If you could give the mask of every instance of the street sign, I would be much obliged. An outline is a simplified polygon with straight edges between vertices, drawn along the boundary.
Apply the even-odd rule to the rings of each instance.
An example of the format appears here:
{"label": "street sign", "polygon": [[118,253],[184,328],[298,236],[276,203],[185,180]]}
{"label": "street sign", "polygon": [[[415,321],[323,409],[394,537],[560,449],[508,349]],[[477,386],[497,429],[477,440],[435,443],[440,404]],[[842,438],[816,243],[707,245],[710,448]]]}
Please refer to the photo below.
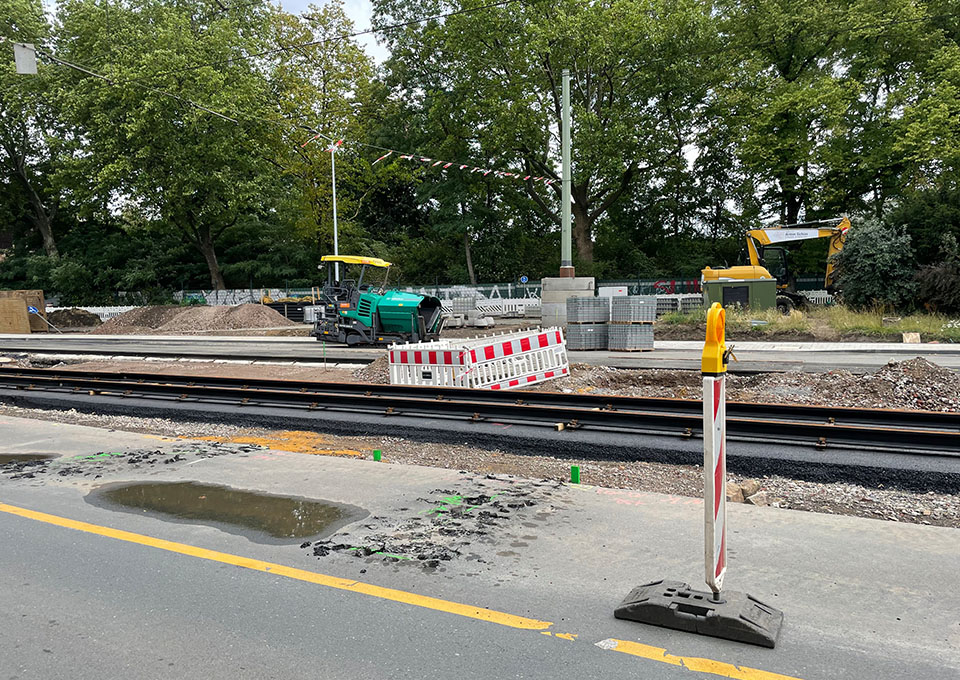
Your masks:
{"label": "street sign", "polygon": [[524,284],[528,283],[529,279],[526,275],[524,275],[519,278],[520,283]]}
{"label": "street sign", "polygon": [[37,308],[33,306],[28,306],[28,313],[33,314],[39,315],[39,312]]}
{"label": "street sign", "polygon": [[37,74],[37,69],[36,52],[34,44],[28,43],[13,43],[16,73],[30,75]]}

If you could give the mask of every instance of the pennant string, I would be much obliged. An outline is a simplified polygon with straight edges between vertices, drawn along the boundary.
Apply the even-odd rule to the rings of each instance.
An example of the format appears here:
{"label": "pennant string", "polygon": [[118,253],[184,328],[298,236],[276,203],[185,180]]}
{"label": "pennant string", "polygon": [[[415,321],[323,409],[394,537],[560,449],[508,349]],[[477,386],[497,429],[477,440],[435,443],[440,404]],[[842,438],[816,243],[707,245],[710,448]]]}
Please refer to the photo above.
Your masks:
{"label": "pennant string", "polygon": [[[396,154],[400,160],[409,160],[425,164],[432,168],[439,168],[445,170],[455,167],[461,171],[466,171],[471,174],[480,173],[485,177],[491,175],[500,178],[511,178],[522,181],[542,182],[546,185],[551,185],[560,180],[539,176],[534,176],[517,172],[489,169],[458,162],[439,160],[412,153],[405,153],[381,147],[376,147],[360,142],[350,142],[362,146],[371,146],[385,152],[373,161],[371,165],[375,165]],[[345,143],[345,139],[332,140],[330,145],[325,151],[330,153],[334,152]],[[303,148],[318,138],[325,136],[321,133],[317,133],[301,144],[299,148]]]}

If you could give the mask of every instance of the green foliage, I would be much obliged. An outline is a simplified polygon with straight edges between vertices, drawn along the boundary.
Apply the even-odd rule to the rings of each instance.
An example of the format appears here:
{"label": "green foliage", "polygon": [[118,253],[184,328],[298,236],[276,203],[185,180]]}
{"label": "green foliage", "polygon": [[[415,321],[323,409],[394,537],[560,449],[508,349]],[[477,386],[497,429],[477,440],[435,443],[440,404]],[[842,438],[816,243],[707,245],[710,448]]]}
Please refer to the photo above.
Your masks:
{"label": "green foliage", "polygon": [[845,246],[837,258],[837,274],[845,303],[855,309],[863,309],[875,306],[891,306],[896,309],[908,309],[914,305],[914,293],[917,287],[914,279],[916,268],[910,236],[903,229],[878,220],[864,220],[848,233]]}
{"label": "green foliage", "polygon": [[941,251],[943,260],[935,264],[923,266],[917,273],[918,287],[918,299],[929,309],[944,313],[953,313],[960,312],[960,247],[955,236],[951,232],[943,235]]}
{"label": "green foliage", "polygon": [[[700,268],[740,263],[744,230],[770,222],[866,213],[905,230],[924,269],[914,281],[910,259],[852,243],[881,227],[853,223],[847,297],[858,304],[909,304],[916,281],[928,304],[951,309],[952,294],[940,287],[955,266],[940,250],[944,233],[960,238],[960,26],[952,0],[758,0],[612,0],[602,3],[525,1],[411,25],[382,35],[391,57],[377,68],[353,40],[332,39],[354,29],[339,0],[293,15],[269,3],[241,4],[222,11],[207,0],[63,0],[50,21],[39,0],[0,0],[0,38],[0,223],[0,285],[41,287],[69,302],[113,301],[119,289],[162,300],[179,288],[313,285],[320,256],[333,250],[332,156],[323,137],[304,145],[317,131],[346,143],[336,152],[339,251],[380,256],[396,263],[401,284],[482,282],[554,275],[559,265],[559,187],[436,169],[393,158],[372,166],[381,146],[537,176],[559,176],[560,71],[572,70],[574,260],[580,273],[607,279],[699,276]],[[375,22],[416,20],[433,13],[476,8],[474,0],[375,0]],[[13,68],[11,41],[36,42],[45,52],[38,76],[17,76]],[[790,254],[796,275],[823,274],[825,241],[798,244]],[[49,54],[109,77],[109,82],[50,60]],[[885,237],[901,244],[900,230]]]}

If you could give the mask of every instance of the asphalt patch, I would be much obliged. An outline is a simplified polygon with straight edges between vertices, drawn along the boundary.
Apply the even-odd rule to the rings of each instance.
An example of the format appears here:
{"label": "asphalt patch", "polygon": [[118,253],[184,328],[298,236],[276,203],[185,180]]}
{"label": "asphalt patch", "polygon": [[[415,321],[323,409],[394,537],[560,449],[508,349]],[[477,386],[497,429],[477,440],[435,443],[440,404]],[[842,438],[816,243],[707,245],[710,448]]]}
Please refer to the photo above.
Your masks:
{"label": "asphalt patch", "polygon": [[174,466],[201,459],[227,455],[246,454],[263,450],[260,446],[200,442],[175,446],[172,450],[149,449],[134,449],[122,451],[104,451],[81,455],[15,460],[0,464],[0,479],[19,480],[39,478],[51,475],[64,478],[68,477],[99,478],[108,473],[159,466]]}
{"label": "asphalt patch", "polygon": [[300,547],[309,551],[319,559],[338,554],[392,563],[407,563],[418,566],[427,571],[445,571],[445,565],[457,559],[486,564],[490,558],[481,555],[480,543],[495,543],[497,538],[521,526],[539,512],[543,505],[552,505],[554,493],[563,486],[558,482],[505,478],[488,475],[484,477],[465,476],[462,484],[454,488],[435,489],[426,497],[418,498],[413,507],[399,508],[394,515],[370,517],[368,521],[324,540],[303,542]]}

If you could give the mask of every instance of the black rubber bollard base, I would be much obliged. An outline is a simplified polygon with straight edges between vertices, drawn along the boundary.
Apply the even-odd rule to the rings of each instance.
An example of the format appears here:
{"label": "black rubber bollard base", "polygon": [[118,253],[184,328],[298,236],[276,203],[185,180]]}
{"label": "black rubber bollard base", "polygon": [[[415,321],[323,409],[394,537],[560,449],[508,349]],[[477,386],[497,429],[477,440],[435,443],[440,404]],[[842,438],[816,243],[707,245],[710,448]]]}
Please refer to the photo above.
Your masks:
{"label": "black rubber bollard base", "polygon": [[747,594],[723,590],[719,601],[715,601],[712,593],[692,590],[688,584],[677,581],[657,581],[638,586],[632,590],[614,612],[616,618],[634,621],[772,648],[776,642],[783,619],[783,612],[767,605]]}

